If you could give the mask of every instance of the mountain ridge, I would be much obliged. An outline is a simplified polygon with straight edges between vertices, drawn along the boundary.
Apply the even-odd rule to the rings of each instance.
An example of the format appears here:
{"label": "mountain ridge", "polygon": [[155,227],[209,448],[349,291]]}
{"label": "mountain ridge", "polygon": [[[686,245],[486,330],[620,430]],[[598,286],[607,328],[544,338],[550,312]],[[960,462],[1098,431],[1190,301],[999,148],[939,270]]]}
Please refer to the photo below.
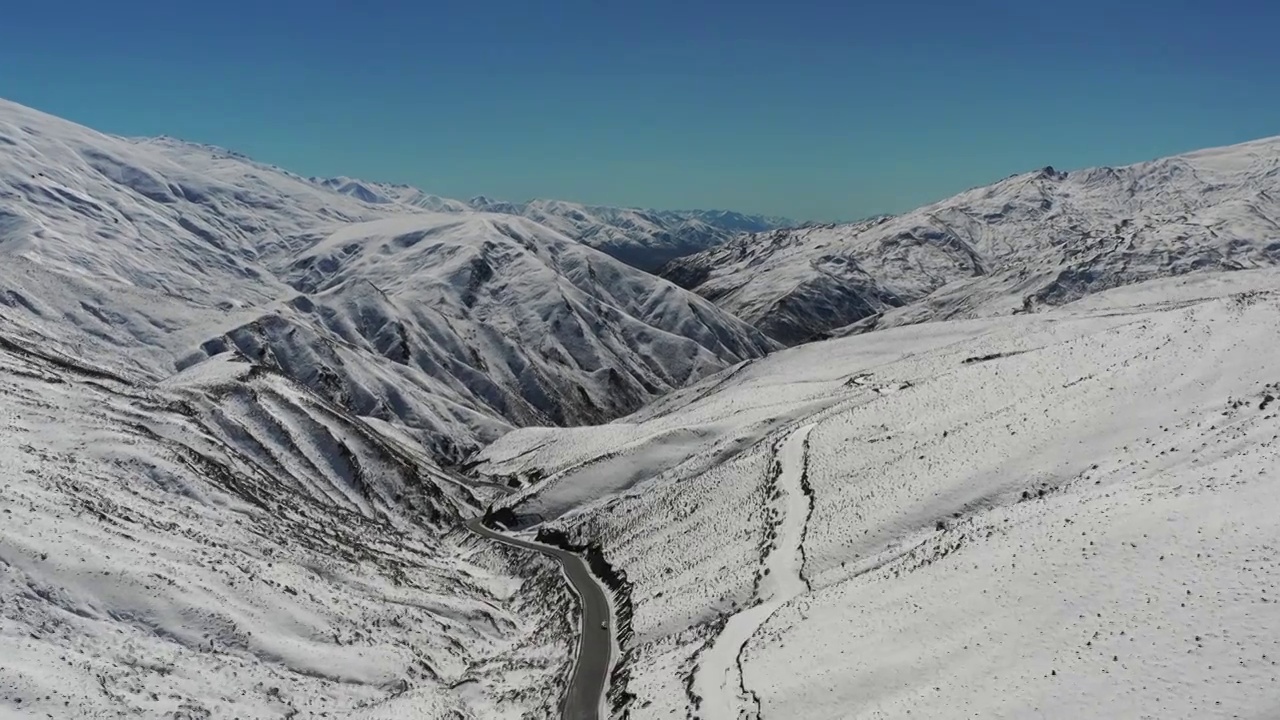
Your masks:
{"label": "mountain ridge", "polygon": [[824,225],[741,236],[696,255],[676,259],[662,269],[662,275],[713,300],[788,345],[833,334],[946,318],[1008,314],[1061,304],[1093,292],[1134,282],[1190,272],[1272,266],[1280,260],[1280,138],[1267,138],[1226,147],[1207,149],[1118,168],[1103,167],[1063,172],[1047,167],[970,190],[903,214],[838,225]]}
{"label": "mountain ridge", "polygon": [[796,224],[787,218],[749,214],[725,210],[660,210],[592,204],[541,198],[518,202],[493,199],[483,195],[461,201],[430,194],[412,186],[363,181],[347,177],[309,179],[315,183],[372,204],[399,204],[433,211],[462,213],[470,210],[526,217],[532,219],[640,269],[654,271],[672,259],[716,245],[741,232],[757,231]]}
{"label": "mountain ridge", "polygon": [[455,462],[516,424],[605,422],[680,384],[773,348],[758,332],[703,300],[527,218],[478,213],[440,213],[396,203],[370,203],[236,154],[167,138],[142,140],[111,137],[12,103],[0,103],[0,139],[8,150],[0,161],[0,251],[11,259],[0,273],[16,318],[62,342],[108,347],[156,380],[220,353],[232,352],[281,371],[328,400],[414,433],[443,460]]}

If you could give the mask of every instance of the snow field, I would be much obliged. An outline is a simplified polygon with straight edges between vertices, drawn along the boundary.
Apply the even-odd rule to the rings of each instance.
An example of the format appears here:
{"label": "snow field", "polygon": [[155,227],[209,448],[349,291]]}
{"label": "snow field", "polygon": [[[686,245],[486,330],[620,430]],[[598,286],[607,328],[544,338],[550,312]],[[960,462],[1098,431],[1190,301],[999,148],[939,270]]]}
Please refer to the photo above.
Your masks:
{"label": "snow field", "polygon": [[756,604],[730,616],[710,645],[698,657],[693,685],[694,691],[703,701],[698,714],[707,720],[736,720],[743,715],[758,712],[758,700],[744,682],[739,661],[743,648],[766,621],[785,604],[809,590],[802,576],[804,561],[802,546],[811,503],[803,487],[803,476],[805,472],[807,441],[811,426],[805,426],[787,435],[776,452],[776,478],[770,505],[781,515],[770,522],[773,539],[764,559],[761,575],[757,581]]}
{"label": "snow field", "polygon": [[[357,424],[342,425],[299,396],[289,405],[290,383],[268,374],[234,388],[256,392],[269,410],[291,432],[234,434],[211,422],[227,397],[182,385],[155,392],[52,363],[31,351],[0,350],[0,639],[0,715],[75,717],[261,717],[378,712],[383,703],[434,718],[487,711],[485,717],[514,717],[555,704],[567,659],[566,631],[556,609],[567,601],[553,569],[523,557],[519,564],[441,539],[441,528],[458,521],[457,486],[432,487],[431,470],[404,465],[393,449],[361,436]],[[375,500],[384,489],[405,493],[405,504],[392,508]],[[481,688],[473,704],[450,689],[461,680]]]}
{"label": "snow field", "polygon": [[[1273,485],[1280,462],[1280,381],[1271,362],[1280,332],[1280,300],[1264,272],[1168,280],[1116,291],[1044,314],[903,328],[798,348],[751,364],[751,371],[786,380],[771,391],[742,395],[723,388],[726,402],[769,404],[818,386],[833,400],[811,410],[807,480],[815,496],[805,536],[803,576],[814,588],[781,607],[746,641],[741,654],[743,694],[758,701],[760,717],[1266,717],[1280,702],[1273,678],[1280,613],[1272,601],[1279,575]],[[593,503],[558,520],[601,539],[607,555],[632,581],[637,633],[632,643],[632,717],[664,717],[672,708],[670,672],[691,673],[690,654],[725,637],[723,630],[751,600],[754,576],[742,569],[768,562],[770,441],[765,440],[712,467],[655,454],[651,477],[617,496],[585,494]],[[714,395],[642,420],[678,428],[682,412],[714,413]],[[696,690],[684,693],[684,713],[710,718],[713,710]],[[555,457],[557,440],[551,432],[533,455]]]}

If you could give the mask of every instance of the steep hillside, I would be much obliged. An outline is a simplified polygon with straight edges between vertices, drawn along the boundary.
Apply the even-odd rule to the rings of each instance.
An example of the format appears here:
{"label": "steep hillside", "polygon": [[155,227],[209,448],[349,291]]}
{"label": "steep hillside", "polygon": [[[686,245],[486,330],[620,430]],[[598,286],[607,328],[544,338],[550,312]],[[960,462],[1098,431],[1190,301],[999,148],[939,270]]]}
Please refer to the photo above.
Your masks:
{"label": "steep hillside", "polygon": [[759,333],[692,294],[628,267],[535,222],[477,214],[441,215],[397,202],[368,202],[226,151],[168,139],[128,140],[112,137],[6,102],[0,112],[0,255],[0,302],[41,333],[155,380],[227,351],[286,375],[338,407],[397,426],[442,459],[456,461],[514,425],[602,421],[638,407],[651,397],[774,347]]}
{"label": "steep hillside", "polygon": [[1203,151],[1120,168],[1095,168],[1068,173],[1047,169],[1011,178],[905,214],[845,225],[808,227],[740,237],[703,253],[676,260],[662,270],[664,276],[703,295],[784,343],[796,344],[865,320],[857,330],[947,318],[1012,314],[1065,303],[1091,293],[1151,278],[1198,272],[1270,266],[1280,260],[1280,139],[1268,139],[1231,147]]}
{"label": "steep hillside", "polygon": [[[397,441],[276,373],[223,356],[155,384],[113,373],[0,319],[0,468],[5,478],[0,502],[0,637],[0,715],[19,717],[379,717],[389,715],[488,717],[552,716],[569,663],[568,592],[549,563],[497,553],[453,530],[477,505],[474,491],[443,473],[412,443]],[[455,692],[461,682],[475,691]]]}
{"label": "steep hillside", "polygon": [[[285,370],[321,394],[361,414],[432,432],[431,445],[439,455],[457,460],[470,451],[469,436],[455,431],[459,422],[480,438],[492,435],[483,418],[500,418],[514,424],[579,424],[609,420],[670,389],[703,378],[730,363],[764,354],[773,345],[744,323],[730,318],[702,299],[620,263],[527,220],[474,213],[463,216],[421,215],[353,225],[294,239],[295,248],[282,248],[267,261],[300,295],[286,305],[205,345],[202,351],[216,354],[231,346],[250,357]],[[425,425],[440,416],[452,422]]]}
{"label": "steep hillside", "polygon": [[510,502],[527,520],[548,519],[578,541],[595,543],[627,584],[632,614],[625,644],[627,713],[636,719],[695,715],[713,720],[746,716],[825,718],[926,717],[1267,717],[1280,700],[1275,664],[1280,661],[1275,470],[1280,460],[1280,381],[1273,364],[1280,327],[1280,270],[1171,278],[1107,292],[1042,314],[924,324],[806,345],[734,368],[605,427],[516,431],[483,452],[479,469],[497,479],[522,478],[530,487]]}

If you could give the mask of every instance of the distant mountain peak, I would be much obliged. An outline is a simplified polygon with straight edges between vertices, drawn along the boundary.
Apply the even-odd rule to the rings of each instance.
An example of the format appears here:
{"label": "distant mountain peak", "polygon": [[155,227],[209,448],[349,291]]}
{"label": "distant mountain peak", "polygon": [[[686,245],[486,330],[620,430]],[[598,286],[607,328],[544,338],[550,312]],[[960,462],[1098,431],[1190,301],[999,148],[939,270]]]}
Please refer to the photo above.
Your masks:
{"label": "distant mountain peak", "polygon": [[473,211],[520,216],[532,219],[640,269],[655,271],[670,260],[715,246],[742,232],[757,232],[795,224],[784,218],[757,216],[723,210],[696,210],[672,211],[591,205],[550,198],[537,198],[521,202],[498,200],[485,195],[476,195],[465,202],[428,194],[411,186],[368,182],[346,177],[312,178],[316,184],[372,204],[396,203],[419,209],[456,213]]}

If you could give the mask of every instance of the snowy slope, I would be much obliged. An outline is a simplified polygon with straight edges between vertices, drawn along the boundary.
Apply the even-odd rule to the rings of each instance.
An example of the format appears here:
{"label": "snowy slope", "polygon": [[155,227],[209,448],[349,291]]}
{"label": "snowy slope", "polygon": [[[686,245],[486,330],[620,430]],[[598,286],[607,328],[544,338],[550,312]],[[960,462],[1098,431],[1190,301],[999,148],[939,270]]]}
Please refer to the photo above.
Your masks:
{"label": "snowy slope", "polygon": [[636,408],[646,400],[774,346],[756,331],[693,294],[625,266],[534,222],[476,214],[442,215],[398,202],[369,202],[226,151],[169,139],[132,140],[110,137],[11,103],[0,105],[0,254],[0,302],[24,324],[108,362],[156,380],[229,349],[288,376],[337,406],[400,427],[442,459],[456,461],[514,425],[602,421]]}
{"label": "snowy slope", "polygon": [[[168,139],[134,140],[109,137],[16,105],[0,103],[0,470],[0,645],[0,716],[81,717],[553,717],[569,669],[573,599],[553,564],[478,542],[458,525],[481,510],[490,490],[471,488],[436,464],[510,428],[514,421],[479,391],[429,367],[473,350],[437,336],[409,348],[417,363],[401,361],[374,322],[400,323],[371,284],[340,263],[314,300],[294,287],[293,262],[347,228],[399,222],[408,210],[365,203],[229,152]],[[695,346],[677,361],[650,363],[650,372],[705,373],[738,357],[717,358],[734,340],[714,306],[649,277],[631,284],[626,309],[676,333],[687,327],[701,342],[631,319],[656,345]],[[640,274],[570,242],[584,267]],[[449,277],[367,267],[411,285],[448,284]],[[470,332],[485,323],[440,304],[435,307],[444,324]],[[431,229],[439,216],[415,210],[407,223]],[[586,283],[579,301],[604,306]],[[767,347],[757,334],[727,317],[726,321]],[[482,238],[447,239],[461,248]],[[529,237],[555,235],[535,226]],[[530,351],[528,365],[546,360]]]}
{"label": "snowy slope", "polygon": [[1279,705],[1280,620],[1275,481],[1280,462],[1280,383],[1274,365],[1280,328],[1280,270],[1171,278],[1105,292],[1045,313],[917,325],[807,345],[749,363],[674,394],[644,411],[601,428],[516,430],[482,453],[480,469],[496,477],[547,478],[516,500],[516,510],[552,517],[573,536],[596,542],[629,583],[633,615],[625,645],[631,716],[863,718],[1080,717],[1269,717]]}
{"label": "snowy slope", "polygon": [[223,355],[155,385],[102,370],[48,341],[32,343],[19,332],[0,327],[0,571],[0,715],[7,717],[372,717],[384,713],[430,717],[551,717],[568,667],[567,617],[572,601],[550,564],[494,551],[450,530],[476,509],[472,491],[436,469],[417,447],[394,441],[279,375]]}
{"label": "snowy slope", "polygon": [[[459,398],[464,407],[517,424],[576,424],[605,421],[633,409],[661,393],[713,373],[728,363],[762,355],[774,346],[752,329],[692,294],[622,264],[527,220],[474,213],[466,215],[417,215],[349,226],[299,237],[268,260],[277,274],[303,295],[262,323],[229,332],[226,341],[251,356],[290,366],[299,355],[314,390],[343,401],[358,413],[419,427],[412,415],[430,397]],[[466,436],[457,439],[457,452],[449,449],[446,425],[432,445],[439,452],[457,460],[467,451]],[[301,327],[320,329],[341,341],[334,347],[305,337]]]}
{"label": "snowy slope", "polygon": [[1280,139],[1274,138],[1118,168],[1102,167],[1066,173],[1047,168],[970,191],[906,214],[843,225],[810,227],[742,236],[709,251],[672,262],[661,273],[684,287],[691,288],[784,343],[796,344],[871,317],[859,329],[946,318],[1012,314],[1065,303],[1090,293],[1151,278],[1197,272],[1271,266],[1280,258]]}

